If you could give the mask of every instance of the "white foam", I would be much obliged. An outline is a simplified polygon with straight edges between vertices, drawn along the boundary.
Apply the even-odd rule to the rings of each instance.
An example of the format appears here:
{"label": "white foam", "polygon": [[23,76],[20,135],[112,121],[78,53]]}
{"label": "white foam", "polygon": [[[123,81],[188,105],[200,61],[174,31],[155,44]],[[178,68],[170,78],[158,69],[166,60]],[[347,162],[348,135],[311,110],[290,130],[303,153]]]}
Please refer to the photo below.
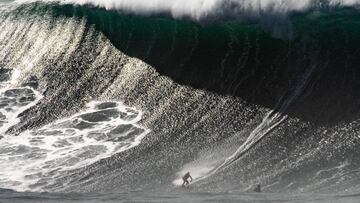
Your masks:
{"label": "white foam", "polygon": [[[38,129],[24,132],[18,136],[8,136],[4,139],[0,140],[0,187],[14,189],[19,191],[32,190],[42,191],[42,187],[52,183],[55,178],[62,176],[65,172],[87,166],[101,159],[109,157],[115,154],[129,149],[138,145],[144,137],[149,131],[136,124],[141,118],[141,112],[117,102],[106,103],[104,104],[111,104],[109,108],[99,109],[99,106],[105,103],[93,101],[89,103],[86,110],[69,118],[62,120],[56,122]],[[31,187],[34,184],[39,184],[39,186]]]}
{"label": "white foam", "polygon": [[[17,71],[12,70],[12,76],[6,81],[1,82],[0,87],[0,132],[3,137],[0,141],[0,188],[11,188],[19,191],[30,190],[41,190],[41,187],[53,183],[50,181],[69,170],[77,169],[91,164],[101,159],[109,157],[115,154],[129,149],[139,144],[148,131],[137,125],[141,118],[142,113],[134,108],[130,108],[118,102],[90,102],[86,110],[71,117],[61,120],[38,129],[24,132],[17,136],[6,133],[8,129],[20,122],[19,114],[33,106],[42,98],[41,94],[29,87],[14,87],[18,78]],[[30,186],[40,181],[42,186],[30,188]]]}
{"label": "white foam", "polygon": [[[300,11],[305,10],[313,6],[315,1],[311,0],[288,0],[284,1],[280,0],[42,0],[48,2],[59,2],[65,4],[76,4],[81,5],[88,4],[109,9],[116,9],[132,13],[146,15],[160,13],[168,13],[177,18],[189,17],[195,20],[201,20],[210,16],[214,18],[232,17],[240,20],[249,18],[268,17],[268,13],[283,14],[293,11]],[[328,0],[329,5],[335,5],[354,6],[359,4],[360,0]],[[35,0],[17,0],[17,2],[26,2],[33,1]],[[317,6],[323,2],[318,1]]]}
{"label": "white foam", "polygon": [[[30,87],[14,87],[19,76],[20,72],[14,69],[7,72],[1,73],[5,75],[9,75],[9,80],[5,80],[0,82],[0,135],[4,136],[9,128],[19,123],[20,121],[19,114],[37,104],[38,101],[42,98],[41,94]],[[28,98],[25,100],[23,99]]]}

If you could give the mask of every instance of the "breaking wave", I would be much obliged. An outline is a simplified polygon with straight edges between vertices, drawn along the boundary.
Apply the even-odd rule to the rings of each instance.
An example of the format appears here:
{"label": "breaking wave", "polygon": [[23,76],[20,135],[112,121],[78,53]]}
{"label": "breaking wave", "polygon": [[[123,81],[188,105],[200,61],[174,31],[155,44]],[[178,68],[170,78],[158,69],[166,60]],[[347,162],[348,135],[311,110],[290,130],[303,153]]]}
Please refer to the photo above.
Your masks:
{"label": "breaking wave", "polygon": [[[263,18],[269,15],[285,15],[289,13],[310,10],[316,8],[336,7],[339,6],[357,6],[360,2],[357,0],[330,0],[326,1],[314,0],[305,0],[301,1],[291,0],[284,1],[270,0],[261,0],[257,1],[249,0],[200,0],[196,1],[188,0],[175,0],[173,1],[163,0],[107,0],[103,1],[99,0],[44,0],[44,2],[57,2],[62,4],[91,5],[110,10],[118,10],[129,13],[145,15],[162,14],[169,14],[173,17],[178,18],[190,18],[194,20],[206,20],[207,18],[218,19],[224,19],[231,18],[234,20]],[[32,0],[19,0],[16,2],[35,2]]]}
{"label": "breaking wave", "polygon": [[267,191],[328,192],[340,191],[358,192],[360,160],[357,155],[359,151],[359,71],[360,19],[356,1],[255,1],[159,1],[74,1],[2,3],[0,17],[0,130],[2,138],[0,142],[0,187],[18,190],[99,192],[125,190],[174,190],[185,172],[190,171],[194,178],[193,189],[200,191],[247,190],[260,182]]}

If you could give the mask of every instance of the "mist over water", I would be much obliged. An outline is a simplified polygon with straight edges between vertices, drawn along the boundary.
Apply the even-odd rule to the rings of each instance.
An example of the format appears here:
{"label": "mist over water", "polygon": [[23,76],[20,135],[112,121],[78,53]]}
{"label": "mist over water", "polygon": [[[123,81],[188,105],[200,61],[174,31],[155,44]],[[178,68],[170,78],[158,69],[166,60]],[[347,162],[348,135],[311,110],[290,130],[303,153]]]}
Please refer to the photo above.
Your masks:
{"label": "mist over water", "polygon": [[[118,10],[129,13],[145,15],[160,14],[169,14],[175,18],[190,18],[197,21],[206,20],[209,18],[215,20],[229,19],[238,20],[261,19],[273,15],[276,17],[278,15],[286,15],[289,13],[310,10],[308,9],[342,6],[357,6],[360,2],[357,0],[330,0],[326,1],[314,0],[305,0],[301,1],[293,0],[282,1],[274,0],[260,0],[256,1],[250,0],[196,0],[198,1],[187,0],[114,0],[44,0],[44,2],[58,2],[62,4],[89,5],[105,8],[109,10]],[[32,0],[17,0],[17,2],[35,2]]]}

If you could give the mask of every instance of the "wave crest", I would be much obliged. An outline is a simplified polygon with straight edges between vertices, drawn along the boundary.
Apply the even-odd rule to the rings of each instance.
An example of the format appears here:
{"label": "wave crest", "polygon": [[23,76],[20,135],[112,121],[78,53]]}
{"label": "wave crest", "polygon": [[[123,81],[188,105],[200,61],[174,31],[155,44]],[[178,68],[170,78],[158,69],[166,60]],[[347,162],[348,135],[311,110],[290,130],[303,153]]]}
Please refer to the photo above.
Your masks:
{"label": "wave crest", "polygon": [[[289,13],[294,12],[305,11],[310,9],[321,8],[335,7],[337,6],[356,7],[360,4],[360,0],[302,0],[304,1],[292,0],[282,1],[276,0],[259,0],[255,1],[251,0],[174,0],[171,1],[167,0],[41,0],[45,2],[56,2],[62,4],[90,5],[111,10],[120,10],[120,11],[133,14],[146,15],[167,14],[175,18],[189,18],[196,21],[219,20],[228,19],[244,21],[258,19],[264,19],[268,18],[269,14],[277,16],[285,16]],[[33,2],[39,0],[17,0],[17,2],[22,3]]]}

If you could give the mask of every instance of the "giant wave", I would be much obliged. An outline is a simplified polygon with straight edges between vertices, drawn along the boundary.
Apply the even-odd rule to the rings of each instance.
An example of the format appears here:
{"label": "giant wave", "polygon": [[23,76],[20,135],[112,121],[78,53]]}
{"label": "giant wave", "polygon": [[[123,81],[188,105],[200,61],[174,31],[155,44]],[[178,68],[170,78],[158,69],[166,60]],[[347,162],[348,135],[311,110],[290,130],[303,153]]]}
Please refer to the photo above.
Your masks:
{"label": "giant wave", "polygon": [[[300,5],[293,0],[282,4],[271,1],[258,1],[262,5],[244,1],[197,1],[192,4],[181,1],[156,1],[157,5],[138,1],[75,1],[60,2],[33,2],[1,5],[0,18],[0,65],[4,84],[1,91],[17,94],[4,96],[3,114],[6,122],[6,135],[0,142],[5,150],[0,151],[0,158],[11,164],[0,174],[13,177],[1,178],[0,186],[19,190],[72,191],[165,190],[175,190],[181,174],[190,170],[195,177],[194,190],[209,191],[247,190],[250,186],[260,182],[267,191],[358,192],[359,150],[359,76],[360,14],[354,6],[357,1],[329,2],[303,1]],[[253,13],[261,13],[264,22],[268,16],[276,17],[272,11],[286,12],[286,29],[267,29],[261,21],[246,20],[239,22],[241,15],[253,19]],[[96,102],[116,101],[106,108],[117,112],[102,112],[93,105],[85,107]],[[137,108],[142,110],[143,116],[130,119],[131,125],[124,126],[116,122],[134,114],[139,115]],[[33,159],[40,167],[31,166],[14,172],[18,163],[25,165],[27,157]],[[184,17],[198,20],[223,19],[204,24],[194,21],[180,20]],[[22,89],[30,95],[23,98]],[[292,37],[281,37],[284,32]],[[82,164],[74,164],[80,160]]]}

